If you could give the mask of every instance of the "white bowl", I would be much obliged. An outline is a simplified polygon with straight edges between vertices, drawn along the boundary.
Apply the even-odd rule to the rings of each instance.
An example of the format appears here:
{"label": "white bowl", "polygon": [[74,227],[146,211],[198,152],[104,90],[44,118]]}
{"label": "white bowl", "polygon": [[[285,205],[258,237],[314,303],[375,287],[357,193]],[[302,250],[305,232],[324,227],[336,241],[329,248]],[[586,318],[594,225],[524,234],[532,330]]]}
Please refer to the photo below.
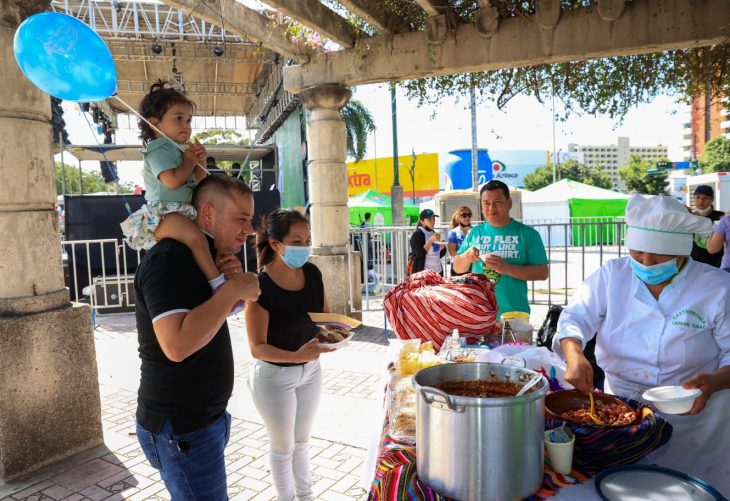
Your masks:
{"label": "white bowl", "polygon": [[681,386],[663,386],[650,389],[644,392],[642,396],[644,400],[648,401],[654,404],[660,412],[668,414],[682,414],[690,411],[696,398],[701,395],[701,390],[697,389],[686,389]]}

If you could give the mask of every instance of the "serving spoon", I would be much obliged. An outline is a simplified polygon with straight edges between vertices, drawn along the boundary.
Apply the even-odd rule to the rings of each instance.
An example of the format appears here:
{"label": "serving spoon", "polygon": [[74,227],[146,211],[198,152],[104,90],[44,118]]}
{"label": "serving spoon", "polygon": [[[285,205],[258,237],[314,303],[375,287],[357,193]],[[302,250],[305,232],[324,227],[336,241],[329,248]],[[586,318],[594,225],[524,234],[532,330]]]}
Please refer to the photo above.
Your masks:
{"label": "serving spoon", "polygon": [[596,416],[595,411],[595,403],[594,399],[593,392],[589,392],[590,408],[590,417],[593,422],[598,425],[603,425],[604,423]]}
{"label": "serving spoon", "polygon": [[524,394],[530,389],[534,386],[542,379],[542,375],[540,374],[535,374],[518,392],[515,396],[520,396]]}

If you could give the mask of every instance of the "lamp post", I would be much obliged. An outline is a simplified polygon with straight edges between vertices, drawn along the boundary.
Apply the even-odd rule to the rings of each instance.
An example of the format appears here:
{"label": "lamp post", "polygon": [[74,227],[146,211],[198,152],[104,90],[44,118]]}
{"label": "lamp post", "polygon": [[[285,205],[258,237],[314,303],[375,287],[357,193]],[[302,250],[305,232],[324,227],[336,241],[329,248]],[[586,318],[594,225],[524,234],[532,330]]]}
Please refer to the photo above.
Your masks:
{"label": "lamp post", "polygon": [[471,137],[472,141],[471,150],[472,186],[473,191],[478,191],[478,160],[477,137],[477,126],[476,103],[476,97],[474,79],[472,74],[470,89],[470,101],[471,123]]}
{"label": "lamp post", "polygon": [[392,122],[393,146],[393,158],[394,180],[391,189],[391,199],[392,225],[399,226],[405,224],[404,217],[403,189],[399,182],[399,167],[397,137],[397,111],[395,83],[391,81],[390,87]]}
{"label": "lamp post", "polygon": [[[556,131],[555,108],[555,95],[553,91],[552,100],[552,129],[553,151],[553,155],[556,155]],[[559,162],[559,158],[554,158],[552,167],[553,183],[555,183],[557,179],[556,178],[556,168],[555,163]]]}

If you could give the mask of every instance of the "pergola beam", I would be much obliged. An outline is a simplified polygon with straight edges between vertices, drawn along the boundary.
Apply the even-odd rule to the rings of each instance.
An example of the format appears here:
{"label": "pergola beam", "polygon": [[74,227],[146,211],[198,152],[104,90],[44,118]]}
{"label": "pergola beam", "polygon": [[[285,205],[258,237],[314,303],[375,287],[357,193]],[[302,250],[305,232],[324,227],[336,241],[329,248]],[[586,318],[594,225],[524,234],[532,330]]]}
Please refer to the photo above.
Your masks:
{"label": "pergola beam", "polygon": [[700,5],[694,0],[635,0],[628,4],[622,15],[614,21],[604,21],[595,7],[564,12],[554,29],[542,29],[530,17],[517,17],[500,20],[498,29],[492,37],[481,35],[473,24],[463,24],[441,44],[429,45],[425,32],[413,32],[361,41],[352,49],[314,55],[308,64],[284,68],[285,89],[296,94],[308,87],[328,83],[339,83],[351,86],[373,83],[545,64],[700,47],[725,43],[730,39],[730,3],[726,0],[704,0]]}
{"label": "pergola beam", "polygon": [[385,12],[382,5],[382,0],[339,0],[339,3],[351,13],[363,20],[382,34],[392,33],[395,28],[405,24],[404,20],[395,18],[391,15]]}
{"label": "pergola beam", "polygon": [[166,4],[179,9],[189,14],[193,13],[196,17],[216,25],[221,23],[221,18],[225,20],[225,29],[238,34],[250,40],[260,42],[263,46],[298,62],[306,62],[309,58],[307,49],[303,46],[294,45],[285,35],[284,31],[277,26],[272,25],[272,20],[234,0],[218,0],[212,5],[206,1],[194,0],[160,0]]}
{"label": "pergola beam", "polygon": [[438,15],[445,14],[451,9],[448,0],[415,0],[418,5],[430,16],[434,16]]}
{"label": "pergola beam", "polygon": [[290,17],[320,33],[346,48],[353,47],[360,36],[368,36],[350,24],[347,20],[324,5],[318,0],[262,0],[267,4],[285,15]]}

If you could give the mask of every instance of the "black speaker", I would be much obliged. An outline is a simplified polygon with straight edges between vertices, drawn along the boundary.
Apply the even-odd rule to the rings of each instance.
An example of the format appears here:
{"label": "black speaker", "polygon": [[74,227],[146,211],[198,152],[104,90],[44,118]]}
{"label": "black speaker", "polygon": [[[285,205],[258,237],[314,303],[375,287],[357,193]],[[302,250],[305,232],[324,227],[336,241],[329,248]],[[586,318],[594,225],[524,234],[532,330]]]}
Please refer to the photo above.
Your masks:
{"label": "black speaker", "polygon": [[101,173],[105,183],[110,183],[114,182],[118,180],[117,171],[115,162],[100,161],[100,165]]}

